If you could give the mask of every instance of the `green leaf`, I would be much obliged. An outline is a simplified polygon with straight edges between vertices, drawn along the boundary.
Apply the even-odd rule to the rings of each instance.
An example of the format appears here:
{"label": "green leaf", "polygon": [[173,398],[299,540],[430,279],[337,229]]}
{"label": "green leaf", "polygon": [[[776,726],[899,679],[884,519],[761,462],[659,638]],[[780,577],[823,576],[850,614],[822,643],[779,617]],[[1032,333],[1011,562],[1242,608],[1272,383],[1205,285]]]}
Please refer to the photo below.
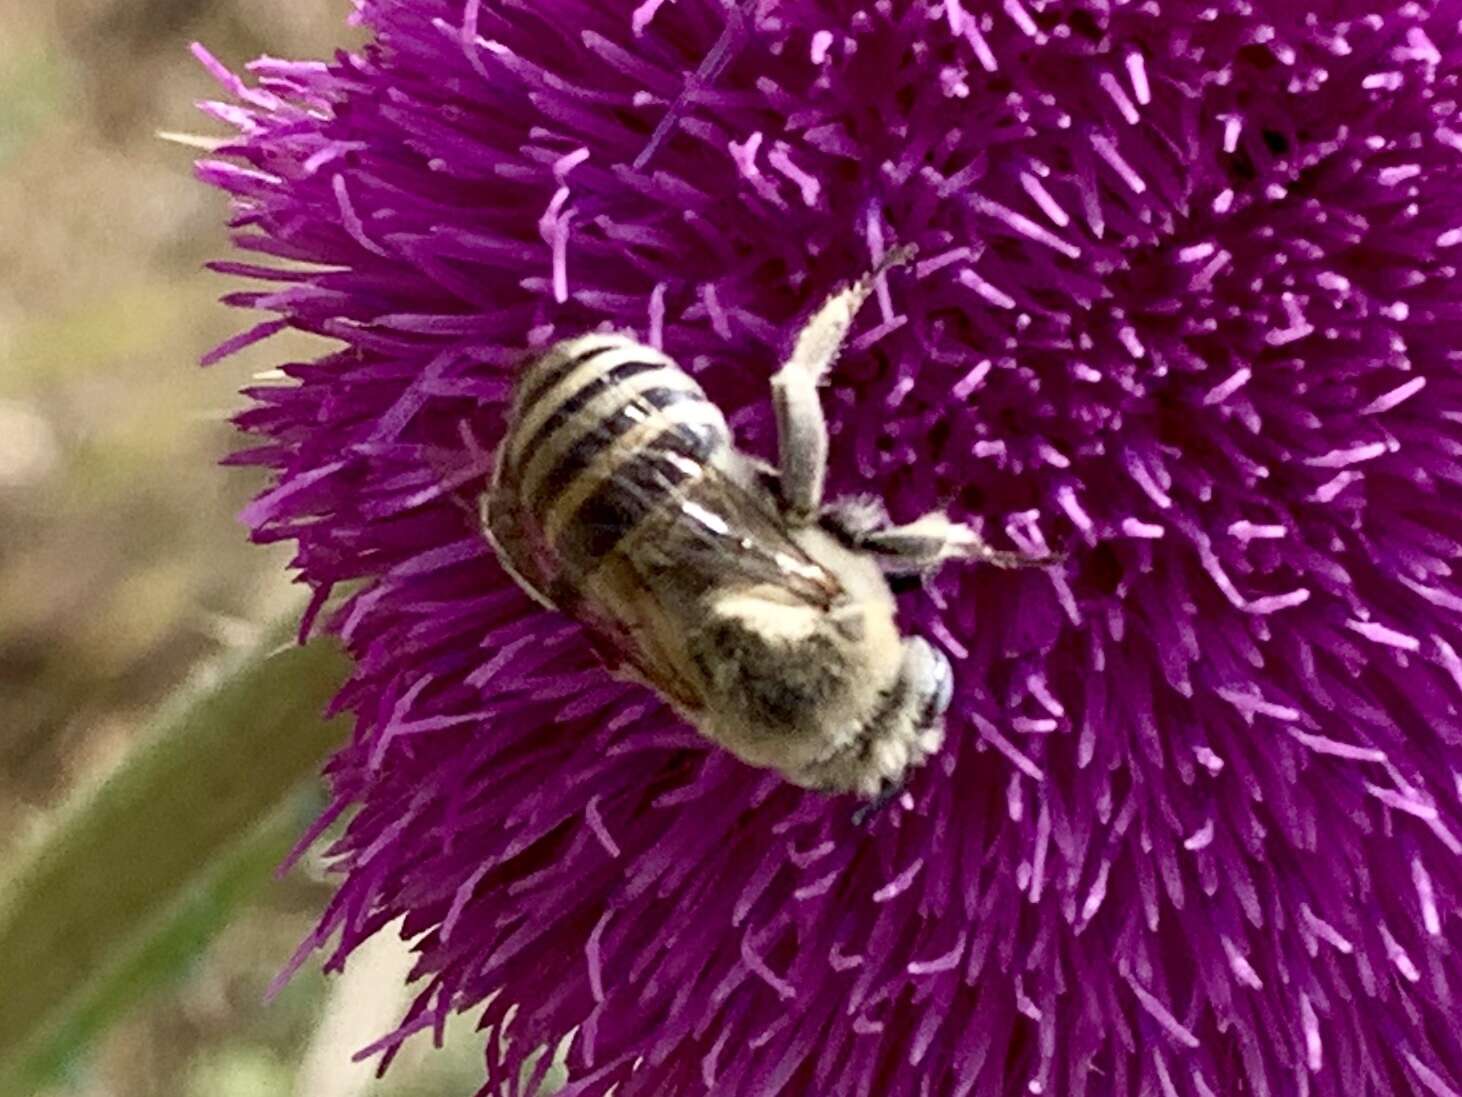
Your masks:
{"label": "green leaf", "polygon": [[319,639],[302,648],[293,644],[295,614],[271,628],[258,646],[184,692],[106,780],[63,807],[54,826],[25,853],[17,870],[0,883],[0,1093],[26,1092],[135,1001],[141,988],[174,974],[263,882],[300,827],[300,812],[287,807],[345,733],[344,721],[324,722],[321,712],[343,678],[346,662],[333,642]]}

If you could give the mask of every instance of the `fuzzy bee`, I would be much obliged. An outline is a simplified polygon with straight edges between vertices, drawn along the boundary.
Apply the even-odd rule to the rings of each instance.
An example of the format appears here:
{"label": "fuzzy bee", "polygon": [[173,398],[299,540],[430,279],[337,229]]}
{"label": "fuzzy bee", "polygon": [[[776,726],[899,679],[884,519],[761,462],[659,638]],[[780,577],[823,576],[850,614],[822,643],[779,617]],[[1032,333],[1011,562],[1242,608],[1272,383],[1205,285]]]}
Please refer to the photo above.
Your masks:
{"label": "fuzzy bee", "polygon": [[894,527],[878,500],[863,497],[824,504],[828,441],[818,388],[879,276],[909,259],[913,249],[900,249],[863,279],[833,294],[802,327],[789,358],[772,379],[780,466],[774,469],[737,449],[722,413],[691,377],[666,355],[621,334],[592,334],[556,343],[521,373],[481,518],[504,569],[539,603],[584,622],[624,674],[651,686],[707,737],[749,764],[776,770],[796,786],[884,800],[941,745],[953,678],[947,658],[921,636],[902,637],[886,573],[928,573],[950,559],[972,559],[1007,567],[1048,563],[1050,559],[991,549],[974,530],[937,513]]}

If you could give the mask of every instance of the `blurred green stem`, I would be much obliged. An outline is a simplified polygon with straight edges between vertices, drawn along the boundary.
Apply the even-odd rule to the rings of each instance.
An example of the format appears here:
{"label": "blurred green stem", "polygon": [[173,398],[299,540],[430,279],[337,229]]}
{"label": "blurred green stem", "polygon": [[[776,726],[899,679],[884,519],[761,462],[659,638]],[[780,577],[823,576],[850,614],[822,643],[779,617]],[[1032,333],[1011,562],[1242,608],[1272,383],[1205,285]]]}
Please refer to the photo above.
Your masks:
{"label": "blurred green stem", "polygon": [[215,669],[170,705],[107,780],[68,803],[45,835],[23,854],[17,870],[0,883],[0,1093],[22,1093],[85,1033],[103,1027],[103,1014],[124,1009],[136,979],[119,980],[120,973],[160,974],[166,941],[198,941],[227,920],[227,912],[266,876],[295,827],[280,815],[281,805],[317,772],[323,759],[344,735],[343,721],[324,722],[321,713],[342,679],[346,663],[336,646],[325,639],[294,646],[295,613],[268,629],[255,649]]}

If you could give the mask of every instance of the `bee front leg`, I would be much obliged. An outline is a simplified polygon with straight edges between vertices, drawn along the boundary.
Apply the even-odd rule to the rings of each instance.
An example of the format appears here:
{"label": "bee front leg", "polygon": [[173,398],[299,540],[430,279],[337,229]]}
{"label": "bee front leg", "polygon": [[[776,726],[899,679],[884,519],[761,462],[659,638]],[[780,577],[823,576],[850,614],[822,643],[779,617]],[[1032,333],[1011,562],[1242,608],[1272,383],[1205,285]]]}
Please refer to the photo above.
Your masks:
{"label": "bee front leg", "polygon": [[798,525],[810,524],[817,516],[823,500],[828,452],[827,428],[818,387],[838,355],[861,306],[874,291],[878,278],[887,270],[908,262],[915,255],[913,246],[891,250],[876,269],[849,286],[831,295],[799,331],[791,355],[772,378],[772,392],[777,423],[781,502],[789,522]]}
{"label": "bee front leg", "polygon": [[1065,557],[1059,553],[1035,554],[992,548],[975,529],[963,523],[953,522],[940,512],[934,512],[905,525],[880,528],[862,533],[858,538],[858,547],[876,556],[885,570],[893,572],[931,572],[950,560],[976,560],[1002,568],[1042,567],[1058,563]]}
{"label": "bee front leg", "polygon": [[875,798],[860,805],[852,814],[852,822],[855,827],[865,827],[878,815],[882,813],[903,791],[903,783],[887,782]]}

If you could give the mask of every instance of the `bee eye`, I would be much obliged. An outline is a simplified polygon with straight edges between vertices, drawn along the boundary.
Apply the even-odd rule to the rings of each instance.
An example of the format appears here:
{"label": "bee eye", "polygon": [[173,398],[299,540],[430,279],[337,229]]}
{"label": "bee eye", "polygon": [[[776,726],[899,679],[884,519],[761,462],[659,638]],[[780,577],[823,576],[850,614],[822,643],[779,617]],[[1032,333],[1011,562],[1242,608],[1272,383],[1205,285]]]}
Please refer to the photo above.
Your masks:
{"label": "bee eye", "polygon": [[920,636],[908,639],[908,660],[905,665],[906,680],[915,702],[923,701],[917,710],[921,724],[932,726],[947,710],[952,700],[953,686],[953,672],[946,655]]}
{"label": "bee eye", "polygon": [[922,645],[926,654],[923,685],[926,699],[921,713],[923,724],[932,724],[945,714],[952,700],[953,684],[953,672],[948,660],[943,652],[924,641]]}
{"label": "bee eye", "polygon": [[936,672],[935,688],[930,701],[930,717],[941,717],[948,709],[952,699],[953,685],[953,673],[947,657],[938,648],[932,648]]}

